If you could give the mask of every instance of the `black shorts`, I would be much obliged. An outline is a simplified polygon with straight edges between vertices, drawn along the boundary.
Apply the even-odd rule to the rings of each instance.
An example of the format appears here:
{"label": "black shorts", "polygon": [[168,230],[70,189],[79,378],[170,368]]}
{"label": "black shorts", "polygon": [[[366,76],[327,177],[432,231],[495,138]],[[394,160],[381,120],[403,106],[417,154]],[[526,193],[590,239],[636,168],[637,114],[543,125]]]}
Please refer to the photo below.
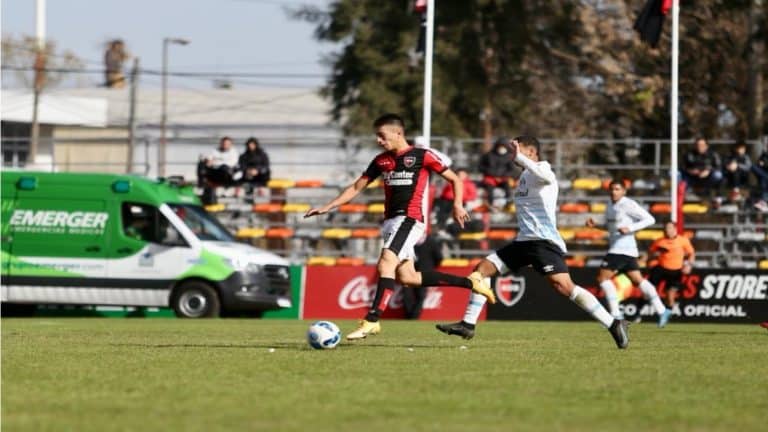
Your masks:
{"label": "black shorts", "polygon": [[661,281],[665,281],[665,285],[666,289],[680,289],[682,286],[682,270],[671,270],[658,266],[651,268],[649,275],[649,280],[653,285],[658,287]]}
{"label": "black shorts", "polygon": [[616,254],[610,253],[606,255],[601,263],[600,268],[612,270],[620,273],[624,273],[632,271],[639,271],[640,269],[636,258],[628,255]]}
{"label": "black shorts", "polygon": [[563,253],[558,246],[548,241],[542,240],[537,240],[533,241],[514,241],[509,243],[487,257],[488,261],[492,261],[502,275],[510,271],[515,272],[522,268],[530,265],[538,272],[543,275],[547,275],[561,273],[568,273],[568,268],[565,262]]}

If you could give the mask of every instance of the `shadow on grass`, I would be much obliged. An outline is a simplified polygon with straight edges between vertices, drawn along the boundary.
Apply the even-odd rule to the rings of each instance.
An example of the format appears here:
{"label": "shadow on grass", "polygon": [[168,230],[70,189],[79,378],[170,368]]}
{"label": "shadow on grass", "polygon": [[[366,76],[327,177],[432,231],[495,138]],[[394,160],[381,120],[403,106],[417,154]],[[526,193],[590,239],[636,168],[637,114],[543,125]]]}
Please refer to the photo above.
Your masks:
{"label": "shadow on grass", "polygon": [[[122,347],[145,348],[157,348],[161,349],[172,348],[235,349],[283,349],[304,350],[311,349],[306,343],[300,342],[275,342],[273,343],[235,344],[199,343],[195,344],[183,343],[179,343],[175,344],[171,343],[160,344],[142,343],[111,343],[110,346]],[[398,348],[405,349],[409,348],[432,349],[459,349],[459,346],[449,345],[413,344],[391,344],[360,342],[347,342],[339,345],[339,348],[344,349],[352,347],[359,348]]]}

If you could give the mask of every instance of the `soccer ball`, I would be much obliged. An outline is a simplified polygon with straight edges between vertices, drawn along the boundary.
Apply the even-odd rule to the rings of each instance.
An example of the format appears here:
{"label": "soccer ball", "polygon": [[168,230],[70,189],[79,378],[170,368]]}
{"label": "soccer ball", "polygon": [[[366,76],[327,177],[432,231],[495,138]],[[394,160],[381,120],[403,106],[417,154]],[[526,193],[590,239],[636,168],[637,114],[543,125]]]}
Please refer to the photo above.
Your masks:
{"label": "soccer ball", "polygon": [[309,328],[307,335],[308,342],[311,347],[315,349],[331,349],[337,346],[341,339],[341,332],[337,325],[329,321],[319,321],[312,324]]}

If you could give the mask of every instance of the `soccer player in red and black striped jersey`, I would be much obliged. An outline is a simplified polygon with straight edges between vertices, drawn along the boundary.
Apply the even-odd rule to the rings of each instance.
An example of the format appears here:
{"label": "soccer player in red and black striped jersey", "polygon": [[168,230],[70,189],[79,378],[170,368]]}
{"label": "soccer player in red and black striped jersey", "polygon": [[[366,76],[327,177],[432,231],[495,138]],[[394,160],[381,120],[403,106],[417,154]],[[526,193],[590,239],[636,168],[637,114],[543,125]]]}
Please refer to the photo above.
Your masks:
{"label": "soccer player in red and black striped jersey", "polygon": [[414,265],[414,246],[425,233],[425,216],[422,209],[422,198],[428,189],[430,172],[436,172],[452,184],[454,189],[453,219],[462,227],[469,217],[463,206],[462,200],[463,190],[462,182],[454,172],[448,168],[441,158],[428,149],[412,147],[406,140],[404,122],[397,114],[386,114],[375,120],[374,125],[378,145],[385,151],[375,157],[363,174],[329,203],[324,206],[310,209],[304,217],[324,214],[350,201],[378,177],[382,177],[385,190],[385,219],[382,225],[383,246],[377,265],[379,280],[371,308],[356,330],[347,335],[348,340],[361,339],[380,332],[379,316],[384,311],[397,282],[407,287],[422,286],[454,286],[467,288],[486,297],[491,303],[495,302],[495,295],[482,278],[471,279],[434,271],[416,272]]}

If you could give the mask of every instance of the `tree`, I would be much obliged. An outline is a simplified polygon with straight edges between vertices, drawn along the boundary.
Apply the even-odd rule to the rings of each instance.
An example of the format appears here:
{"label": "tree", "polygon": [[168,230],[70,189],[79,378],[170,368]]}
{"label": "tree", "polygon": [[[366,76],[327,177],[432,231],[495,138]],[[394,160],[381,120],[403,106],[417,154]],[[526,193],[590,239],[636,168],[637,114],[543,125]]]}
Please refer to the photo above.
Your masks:
{"label": "tree", "polygon": [[[460,2],[438,1],[436,10],[435,49],[433,87],[433,135],[468,136],[524,132],[553,137],[666,137],[669,133],[669,24],[657,49],[643,45],[631,27],[644,0],[478,0]],[[755,131],[768,132],[764,103],[767,89],[761,84],[767,72],[768,62],[754,60],[765,53],[765,2],[761,0],[707,0],[691,4],[683,2],[681,13],[680,58],[681,138],[702,134],[714,138],[756,137]],[[412,14],[412,2],[401,0],[384,2],[337,0],[322,8],[307,6],[293,12],[294,16],[316,24],[316,39],[338,44],[340,49],[326,59],[333,72],[322,93],[333,102],[332,118],[341,124],[347,133],[367,133],[374,117],[387,110],[402,113],[409,124],[421,124],[422,66],[412,67],[410,54],[418,36],[418,17]]]}
{"label": "tree", "polygon": [[[34,87],[34,66],[36,58],[37,46],[36,38],[31,36],[16,37],[9,35],[2,35],[2,65],[15,68],[11,71],[14,79],[23,87],[30,88]],[[57,47],[55,42],[48,40],[43,53],[46,59],[46,69],[61,70],[61,72],[53,71],[46,72],[44,88],[51,88],[56,87],[66,80],[72,79],[74,74],[63,71],[75,71],[84,69],[84,63],[79,57],[69,50],[61,52]]]}

